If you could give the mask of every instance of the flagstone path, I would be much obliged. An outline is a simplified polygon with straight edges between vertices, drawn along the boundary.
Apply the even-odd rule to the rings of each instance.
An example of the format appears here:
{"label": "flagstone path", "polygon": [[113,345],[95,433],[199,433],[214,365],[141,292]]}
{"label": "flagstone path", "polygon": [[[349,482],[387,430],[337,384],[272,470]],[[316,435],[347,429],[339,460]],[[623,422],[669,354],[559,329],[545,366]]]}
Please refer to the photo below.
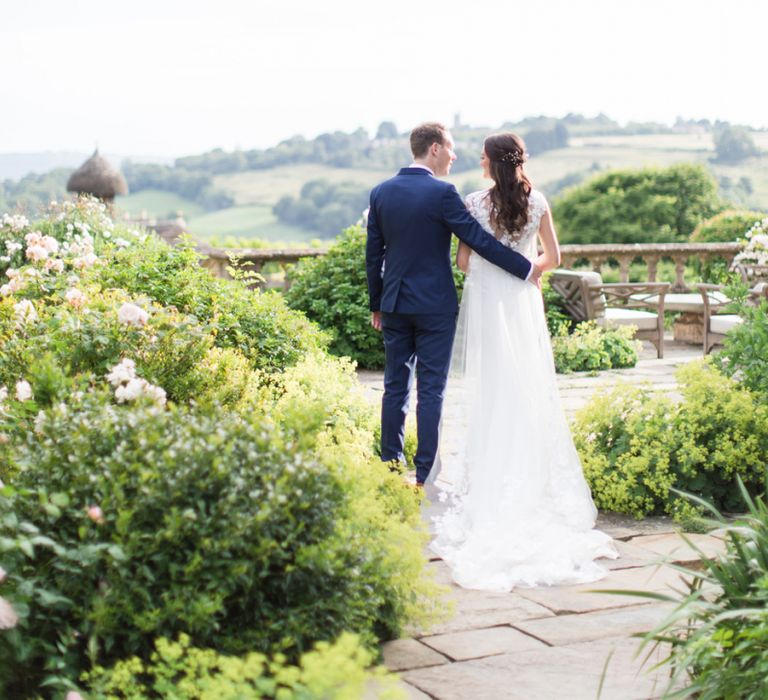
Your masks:
{"label": "flagstone path", "polygon": [[[437,580],[447,586],[454,613],[447,619],[426,630],[411,630],[412,636],[383,645],[384,665],[401,675],[401,685],[409,699],[464,700],[647,700],[660,697],[666,685],[666,671],[649,672],[660,651],[645,662],[646,653],[637,655],[639,641],[631,635],[652,629],[667,614],[668,606],[643,598],[590,592],[595,589],[639,590],[669,592],[672,587],[681,588],[680,574],[668,565],[672,562],[695,563],[700,555],[682,540],[669,518],[651,518],[640,521],[614,514],[600,514],[597,527],[615,537],[621,558],[604,564],[611,571],[605,579],[590,585],[516,589],[510,593],[493,593],[462,589],[452,583],[447,566],[436,557],[429,561]],[[674,368],[702,355],[700,348],[668,344],[665,360],[658,360],[648,343],[636,369],[602,372],[594,376],[576,374],[557,377],[566,412],[571,415],[596,393],[609,389],[620,382],[648,383],[653,390],[675,395]],[[360,371],[359,378],[372,402],[380,400],[382,373]],[[722,550],[723,542],[711,535],[692,535],[691,540],[708,556]],[[427,503],[422,510],[427,521],[441,506]],[[450,425],[450,414],[443,418]]]}

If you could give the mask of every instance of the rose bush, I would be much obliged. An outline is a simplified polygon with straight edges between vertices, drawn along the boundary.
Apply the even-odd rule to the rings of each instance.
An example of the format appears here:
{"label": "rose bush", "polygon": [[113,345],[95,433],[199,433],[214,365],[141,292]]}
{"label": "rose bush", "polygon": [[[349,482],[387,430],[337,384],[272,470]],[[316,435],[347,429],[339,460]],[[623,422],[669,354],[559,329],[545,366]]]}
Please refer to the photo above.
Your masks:
{"label": "rose bush", "polygon": [[[301,314],[287,309],[279,296],[249,291],[237,283],[211,279],[188,246],[175,250],[139,233],[124,246],[92,226],[71,236],[62,220],[34,224],[41,237],[23,241],[26,248],[45,245],[45,235],[57,240],[62,269],[45,265],[52,259],[36,252],[6,278],[17,281],[0,298],[0,500],[0,564],[3,570],[0,645],[0,696],[27,697],[75,688],[93,664],[119,669],[121,659],[149,659],[156,640],[186,634],[194,648],[227,655],[261,654],[293,664],[319,641],[333,642],[345,631],[355,632],[366,647],[434,614],[436,588],[424,575],[424,535],[416,496],[374,454],[375,413],[361,395],[351,365],[324,354],[324,337]],[[72,262],[90,254],[88,266]]]}

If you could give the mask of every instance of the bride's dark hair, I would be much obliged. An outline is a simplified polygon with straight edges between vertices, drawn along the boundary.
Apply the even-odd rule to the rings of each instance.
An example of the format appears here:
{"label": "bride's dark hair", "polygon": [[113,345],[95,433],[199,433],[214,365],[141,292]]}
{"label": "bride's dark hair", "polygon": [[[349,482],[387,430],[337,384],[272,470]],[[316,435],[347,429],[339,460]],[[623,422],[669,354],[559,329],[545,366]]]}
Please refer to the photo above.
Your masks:
{"label": "bride's dark hair", "polygon": [[484,150],[489,162],[489,171],[495,185],[489,190],[490,202],[490,221],[497,233],[507,232],[511,234],[521,230],[528,223],[528,203],[532,185],[522,168],[526,158],[525,144],[522,139],[514,133],[502,133],[487,137],[484,143]]}

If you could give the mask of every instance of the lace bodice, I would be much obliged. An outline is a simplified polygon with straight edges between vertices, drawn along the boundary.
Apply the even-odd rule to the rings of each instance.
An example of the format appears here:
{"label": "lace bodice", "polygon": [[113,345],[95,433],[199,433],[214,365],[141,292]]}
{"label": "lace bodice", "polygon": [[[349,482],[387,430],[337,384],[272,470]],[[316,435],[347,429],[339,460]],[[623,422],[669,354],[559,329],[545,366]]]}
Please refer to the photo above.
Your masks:
{"label": "lace bodice", "polygon": [[[533,189],[529,197],[528,214],[528,222],[521,231],[509,232],[505,231],[499,239],[502,244],[516,250],[530,259],[536,256],[536,237],[542,217],[548,207],[546,199],[540,191]],[[465,200],[468,210],[487,232],[496,235],[490,221],[490,202],[487,189],[470,193]]]}

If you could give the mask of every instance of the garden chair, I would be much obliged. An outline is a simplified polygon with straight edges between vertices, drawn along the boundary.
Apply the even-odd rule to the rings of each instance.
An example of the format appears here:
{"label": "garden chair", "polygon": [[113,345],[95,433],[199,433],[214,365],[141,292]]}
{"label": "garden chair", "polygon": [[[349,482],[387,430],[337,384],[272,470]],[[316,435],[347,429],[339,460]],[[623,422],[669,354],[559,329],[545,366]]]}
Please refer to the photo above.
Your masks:
{"label": "garden chair", "polygon": [[565,310],[577,321],[595,320],[600,326],[633,326],[637,328],[636,337],[648,340],[656,347],[658,359],[664,357],[664,309],[665,297],[671,287],[671,283],[604,283],[599,273],[590,271],[555,270],[550,277],[550,286],[563,297]]}
{"label": "garden chair", "polygon": [[[705,355],[709,353],[715,345],[720,345],[728,332],[743,322],[742,318],[736,314],[727,312],[731,301],[723,295],[724,286],[712,284],[698,284],[697,288],[702,297],[704,305],[703,328],[703,351]],[[762,299],[768,299],[768,283],[763,282],[756,285],[750,291],[748,299],[751,303],[757,304]]]}
{"label": "garden chair", "polygon": [[735,266],[734,270],[740,274],[744,282],[748,284],[754,284],[764,282],[768,282],[768,265],[755,264],[742,262]]}

